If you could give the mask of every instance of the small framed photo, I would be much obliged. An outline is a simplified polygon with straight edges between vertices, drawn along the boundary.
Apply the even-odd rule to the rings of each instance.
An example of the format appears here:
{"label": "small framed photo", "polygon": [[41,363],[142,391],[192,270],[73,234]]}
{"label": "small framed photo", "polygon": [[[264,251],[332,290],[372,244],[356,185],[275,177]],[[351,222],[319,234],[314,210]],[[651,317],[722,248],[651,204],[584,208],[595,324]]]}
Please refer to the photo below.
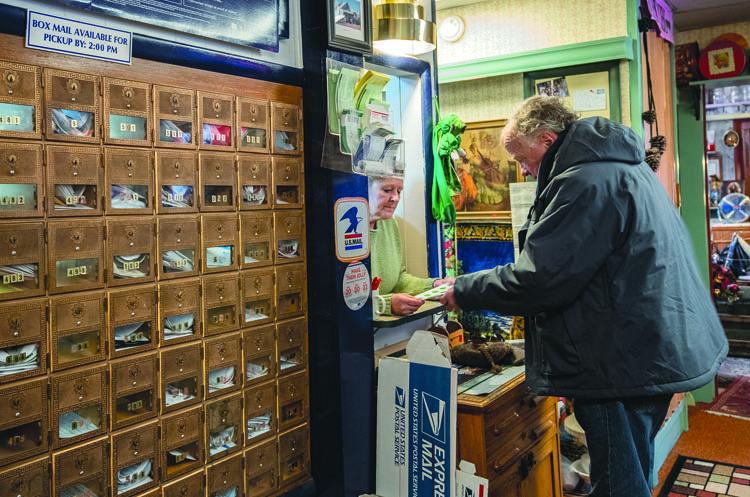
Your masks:
{"label": "small framed photo", "polygon": [[367,55],[372,54],[371,20],[371,0],[327,0],[328,34],[328,45],[334,48]]}

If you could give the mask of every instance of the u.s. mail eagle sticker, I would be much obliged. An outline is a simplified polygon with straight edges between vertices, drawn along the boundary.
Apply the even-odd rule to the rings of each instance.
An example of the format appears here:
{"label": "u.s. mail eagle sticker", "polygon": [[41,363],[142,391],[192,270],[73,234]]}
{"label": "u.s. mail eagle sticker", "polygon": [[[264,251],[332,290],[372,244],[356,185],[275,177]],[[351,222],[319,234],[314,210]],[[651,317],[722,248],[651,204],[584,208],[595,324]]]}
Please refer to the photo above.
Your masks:
{"label": "u.s. mail eagle sticker", "polygon": [[369,256],[370,251],[369,230],[369,207],[366,199],[359,197],[340,198],[335,204],[334,211],[336,254],[337,258],[343,262],[359,261]]}

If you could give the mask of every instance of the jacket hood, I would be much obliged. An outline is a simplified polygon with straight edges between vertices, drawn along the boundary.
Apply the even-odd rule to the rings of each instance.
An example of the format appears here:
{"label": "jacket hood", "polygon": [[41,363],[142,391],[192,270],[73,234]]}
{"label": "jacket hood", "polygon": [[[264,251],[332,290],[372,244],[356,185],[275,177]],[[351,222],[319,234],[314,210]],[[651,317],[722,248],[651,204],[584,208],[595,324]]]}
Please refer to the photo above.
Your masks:
{"label": "jacket hood", "polygon": [[631,129],[623,125],[601,117],[594,117],[578,120],[570,126],[556,155],[550,175],[550,179],[575,165],[594,162],[616,162],[636,165],[642,163],[645,158],[644,144],[640,137]]}

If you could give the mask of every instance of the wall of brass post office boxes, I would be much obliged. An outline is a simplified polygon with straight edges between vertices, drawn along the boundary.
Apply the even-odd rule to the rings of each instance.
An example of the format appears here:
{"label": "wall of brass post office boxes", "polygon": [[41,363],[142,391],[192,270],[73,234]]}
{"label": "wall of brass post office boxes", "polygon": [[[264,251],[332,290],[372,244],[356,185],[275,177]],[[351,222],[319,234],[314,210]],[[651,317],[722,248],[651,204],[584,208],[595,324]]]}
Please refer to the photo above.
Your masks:
{"label": "wall of brass post office boxes", "polygon": [[266,497],[286,492],[309,476],[306,259],[301,116],[300,104],[240,95],[222,94],[0,61],[0,384],[0,494],[65,497],[144,496]]}

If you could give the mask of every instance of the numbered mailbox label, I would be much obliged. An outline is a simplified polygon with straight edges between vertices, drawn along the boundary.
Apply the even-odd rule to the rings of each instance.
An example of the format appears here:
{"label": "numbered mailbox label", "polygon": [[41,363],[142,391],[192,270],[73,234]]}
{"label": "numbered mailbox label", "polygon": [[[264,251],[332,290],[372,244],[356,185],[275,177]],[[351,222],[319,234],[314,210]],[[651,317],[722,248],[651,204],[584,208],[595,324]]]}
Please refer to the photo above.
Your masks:
{"label": "numbered mailbox label", "polygon": [[84,266],[79,266],[75,267],[67,268],[67,275],[68,277],[72,277],[83,276],[87,274],[87,268],[84,264]]}

